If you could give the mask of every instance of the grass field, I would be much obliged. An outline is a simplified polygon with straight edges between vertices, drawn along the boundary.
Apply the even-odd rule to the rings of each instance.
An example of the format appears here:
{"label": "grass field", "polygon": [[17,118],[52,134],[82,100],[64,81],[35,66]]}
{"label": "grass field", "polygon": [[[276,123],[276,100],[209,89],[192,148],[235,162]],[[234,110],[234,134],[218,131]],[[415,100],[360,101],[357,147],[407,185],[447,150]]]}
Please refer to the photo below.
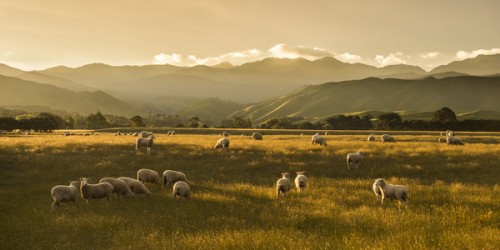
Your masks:
{"label": "grass field", "polygon": [[[327,137],[329,145],[324,147],[310,145],[310,132],[303,136],[288,134],[264,135],[264,141],[253,141],[247,136],[230,136],[231,144],[229,152],[212,150],[218,137],[200,134],[188,135],[180,132],[174,136],[158,134],[151,155],[134,153],[135,136],[114,136],[112,132],[89,136],[64,136],[60,134],[4,135],[0,136],[0,249],[7,249],[227,249],[500,249],[500,133],[457,133],[466,142],[466,146],[451,146],[436,143],[438,133],[397,133],[395,144],[365,141],[367,133],[330,133]],[[161,172],[168,169],[183,171],[191,182],[191,200],[172,200],[171,187],[162,190],[160,186],[147,185],[154,195],[111,200],[93,200],[87,205],[79,196],[76,203],[51,211],[50,188],[83,177],[90,177],[93,183],[106,176],[134,176],[139,168],[149,168]],[[371,186],[375,178],[384,178],[390,183],[406,185],[410,188],[410,202],[408,208],[399,210],[388,202],[383,205],[376,201]],[[292,172],[304,170],[309,178],[309,188],[301,196],[295,188],[289,194],[286,201],[275,199],[275,184],[282,171]],[[359,171],[347,171],[345,157],[347,153],[360,151],[366,153]]]}

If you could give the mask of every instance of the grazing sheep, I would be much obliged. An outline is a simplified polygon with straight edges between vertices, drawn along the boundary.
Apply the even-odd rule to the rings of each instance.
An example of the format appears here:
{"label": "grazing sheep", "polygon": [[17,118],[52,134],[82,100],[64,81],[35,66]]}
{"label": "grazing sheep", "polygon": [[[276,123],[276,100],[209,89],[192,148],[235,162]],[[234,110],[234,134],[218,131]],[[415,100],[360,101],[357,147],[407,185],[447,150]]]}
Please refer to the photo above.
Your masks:
{"label": "grazing sheep", "polygon": [[218,140],[216,146],[215,144],[214,149],[217,149],[222,148],[226,150],[228,150],[230,143],[229,139],[227,137],[223,137],[225,138],[222,138]]}
{"label": "grazing sheep", "polygon": [[367,139],[367,141],[375,141],[375,137],[374,134],[370,134]]}
{"label": "grazing sheep", "polygon": [[187,199],[191,198],[190,197],[190,189],[189,184],[183,181],[177,181],[173,186],[173,196],[174,200],[178,195],[181,199],[183,197]]}
{"label": "grazing sheep", "polygon": [[464,143],[460,138],[453,136],[448,136],[446,139],[446,143],[449,145],[464,145]]}
{"label": "grazing sheep", "polygon": [[282,193],[283,193],[283,197],[286,198],[286,194],[290,189],[291,184],[290,180],[290,176],[289,173],[285,172],[286,173],[282,173],[282,178],[281,178],[277,181],[276,194],[276,198],[279,198],[279,194]]}
{"label": "grazing sheep", "polygon": [[70,136],[70,133],[68,132],[64,132],[64,136]]}
{"label": "grazing sheep", "polygon": [[447,130],[446,132],[446,136],[455,136],[455,135],[454,131],[450,130]]}
{"label": "grazing sheep", "polygon": [[120,130],[119,132],[118,130],[115,134],[115,136],[120,136],[121,134]]}
{"label": "grazing sheep", "polygon": [[438,140],[438,143],[445,143],[446,141],[446,139],[440,137]]}
{"label": "grazing sheep", "polygon": [[347,168],[348,170],[355,169],[359,169],[359,166],[362,159],[362,155],[361,152],[356,152],[358,153],[351,153],[347,154]]}
{"label": "grazing sheep", "polygon": [[135,145],[136,152],[138,151],[140,147],[145,147],[147,151],[148,154],[152,153],[151,152],[151,147],[153,146],[154,140],[154,135],[151,135],[147,138],[140,137],[136,139],[136,147]]}
{"label": "grazing sheep", "polygon": [[222,133],[222,136],[227,137],[230,135],[225,131]]}
{"label": "grazing sheep", "polygon": [[136,132],[131,135],[137,137],[139,134],[140,133]]}
{"label": "grazing sheep", "polygon": [[139,131],[139,136],[143,138],[147,138],[153,135],[153,132],[145,131],[141,131],[140,133]]}
{"label": "grazing sheep", "polygon": [[181,181],[188,182],[188,181],[185,174],[181,172],[171,170],[167,170],[163,172],[163,183],[162,188],[164,188],[164,187],[177,182],[177,181]]}
{"label": "grazing sheep", "polygon": [[121,180],[116,179],[116,178],[109,177],[105,177],[100,179],[99,183],[108,183],[112,185],[113,186],[113,190],[112,192],[120,196],[125,196],[129,197],[134,195],[134,194],[130,188],[127,184],[127,183]]}
{"label": "grazing sheep", "polygon": [[54,209],[56,205],[58,207],[61,202],[75,202],[75,200],[78,194],[78,181],[70,181],[70,185],[66,186],[64,185],[60,185],[54,186],[51,190],[51,194],[54,201],[52,204],[52,209]]}
{"label": "grazing sheep", "polygon": [[119,177],[116,179],[124,181],[127,184],[131,190],[133,192],[136,194],[143,194],[147,196],[152,194],[151,193],[148,189],[147,189],[143,183],[135,179],[128,177]]}
{"label": "grazing sheep", "polygon": [[258,132],[253,132],[252,135],[252,139],[255,140],[262,140],[263,138],[262,134]]}
{"label": "grazing sheep", "polygon": [[372,188],[378,200],[379,196],[381,200],[381,204],[383,204],[384,199],[390,199],[392,204],[392,199],[398,200],[399,205],[398,208],[402,207],[401,206],[401,201],[405,201],[405,208],[407,207],[408,199],[408,189],[406,186],[400,185],[395,185],[386,183],[384,179],[380,178],[376,179],[372,186]]}
{"label": "grazing sheep", "polygon": [[311,145],[318,144],[322,146],[327,146],[326,139],[323,137],[318,134],[320,133],[316,133],[316,134],[312,136],[312,141]]}
{"label": "grazing sheep", "polygon": [[395,143],[396,141],[393,136],[392,136],[388,134],[383,134],[382,136],[381,134],[381,139],[383,143],[387,142],[391,142]]}
{"label": "grazing sheep", "polygon": [[303,172],[296,172],[297,175],[295,179],[295,186],[299,189],[301,193],[304,192],[307,186],[308,179],[304,174],[306,173],[302,171]]}
{"label": "grazing sheep", "polygon": [[149,182],[155,184],[160,184],[161,182],[160,176],[159,176],[158,172],[154,171],[155,170],[145,169],[144,168],[137,171],[137,180],[141,181],[142,183]]}
{"label": "grazing sheep", "polygon": [[91,179],[89,178],[80,178],[81,184],[80,188],[81,196],[88,203],[90,199],[97,199],[106,198],[110,201],[110,196],[113,190],[113,186],[109,183],[103,182],[105,183],[91,184],[87,182]]}
{"label": "grazing sheep", "polygon": [[176,132],[172,130],[168,131],[167,130],[167,135],[175,135]]}

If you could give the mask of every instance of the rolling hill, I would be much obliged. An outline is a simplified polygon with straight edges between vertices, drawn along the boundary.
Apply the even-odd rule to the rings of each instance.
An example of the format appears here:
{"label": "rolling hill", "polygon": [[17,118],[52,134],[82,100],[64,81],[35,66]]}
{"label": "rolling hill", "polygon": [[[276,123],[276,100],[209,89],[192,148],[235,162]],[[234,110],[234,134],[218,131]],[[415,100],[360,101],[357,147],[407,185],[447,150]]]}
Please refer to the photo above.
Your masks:
{"label": "rolling hill", "polygon": [[461,61],[455,61],[448,64],[437,67],[430,72],[430,74],[433,74],[449,72],[456,72],[471,75],[483,76],[499,74],[500,72],[500,53],[495,55],[479,55],[476,57],[468,59]]}
{"label": "rolling hill", "polygon": [[392,111],[405,110],[412,110],[418,112],[427,112],[436,110],[442,107],[449,107],[457,112],[476,110],[485,110],[500,111],[500,77],[481,77],[464,76],[439,79],[432,77],[416,80],[387,79],[371,78],[340,82],[333,82],[307,87],[275,99],[249,106],[233,114],[250,119],[255,122],[261,122],[273,117],[293,116],[314,117],[323,117],[338,114],[368,110]]}
{"label": "rolling hill", "polygon": [[208,98],[198,102],[193,105],[178,112],[177,114],[184,118],[188,118],[197,116],[203,121],[210,121],[216,125],[218,125],[221,120],[226,119],[227,115],[244,108],[244,105],[237,103],[229,101],[224,101],[217,98]]}

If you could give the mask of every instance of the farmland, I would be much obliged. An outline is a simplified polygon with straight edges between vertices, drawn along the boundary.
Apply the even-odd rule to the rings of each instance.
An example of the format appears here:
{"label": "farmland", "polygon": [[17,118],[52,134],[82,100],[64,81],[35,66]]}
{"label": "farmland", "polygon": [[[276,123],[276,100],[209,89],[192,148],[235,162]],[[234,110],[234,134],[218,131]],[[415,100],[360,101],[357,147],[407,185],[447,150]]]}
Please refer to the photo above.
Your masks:
{"label": "farmland", "polygon": [[[135,136],[114,136],[113,131],[102,131],[92,136],[62,136],[62,132],[46,134],[0,136],[0,246],[4,249],[66,249],[70,248],[151,249],[247,249],[252,248],[349,249],[422,249],[427,248],[450,249],[499,249],[500,228],[500,133],[457,133],[465,142],[466,146],[451,146],[437,142],[438,132],[395,132],[397,143],[367,142],[366,137],[370,132],[332,132],[327,135],[328,147],[312,146],[310,140],[311,131],[296,132],[264,131],[264,141],[250,140],[249,131],[232,131],[230,151],[213,151],[218,131],[184,130],[171,137],[158,131],[151,155],[134,150]],[[191,200],[173,200],[170,187],[162,189],[160,185],[147,184],[153,195],[110,200],[91,200],[88,206],[79,196],[76,202],[51,211],[50,188],[83,177],[90,177],[93,184],[103,177],[134,176],[139,168],[147,168],[162,172],[169,169],[185,172],[191,184]],[[410,201],[407,209],[399,209],[387,201],[382,205],[376,201],[371,186],[375,178],[384,178],[390,183],[406,185],[410,190]],[[303,195],[293,188],[286,200],[275,199],[275,182],[286,170],[294,179],[296,171],[305,171],[310,183]],[[362,151],[364,156],[359,170],[346,170],[346,153]]]}

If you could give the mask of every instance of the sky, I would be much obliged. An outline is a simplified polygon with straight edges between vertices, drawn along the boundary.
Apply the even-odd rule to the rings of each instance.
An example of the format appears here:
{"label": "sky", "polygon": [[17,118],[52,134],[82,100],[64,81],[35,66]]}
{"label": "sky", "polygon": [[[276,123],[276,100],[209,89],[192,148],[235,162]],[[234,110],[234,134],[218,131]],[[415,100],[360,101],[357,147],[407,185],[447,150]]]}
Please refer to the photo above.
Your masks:
{"label": "sky", "polygon": [[313,0],[309,1],[289,0],[265,0],[245,1],[223,0],[148,0],[144,1],[116,0],[0,0],[0,62],[24,70],[38,70],[61,65],[76,67],[91,63],[103,63],[111,65],[126,65],[171,64],[181,66],[191,66],[199,64],[214,65],[226,61],[236,65],[269,57],[318,59],[325,56],[331,56],[348,63],[361,62],[379,67],[400,63],[416,65],[428,70],[442,64],[473,57],[479,54],[500,54],[500,0],[422,0],[416,1],[398,0],[344,0]]}

